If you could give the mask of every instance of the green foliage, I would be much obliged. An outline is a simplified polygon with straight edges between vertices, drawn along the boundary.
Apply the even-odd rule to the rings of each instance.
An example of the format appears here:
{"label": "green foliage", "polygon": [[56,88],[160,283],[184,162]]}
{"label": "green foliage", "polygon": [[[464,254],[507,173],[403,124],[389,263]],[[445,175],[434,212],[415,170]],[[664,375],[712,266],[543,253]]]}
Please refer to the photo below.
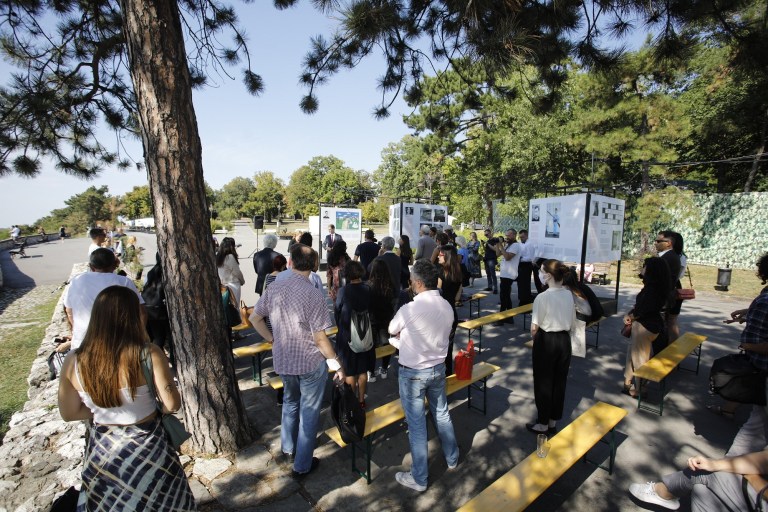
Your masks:
{"label": "green foliage", "polygon": [[389,221],[389,205],[391,204],[381,200],[371,200],[359,204],[358,206],[361,210],[362,218],[363,222],[368,223],[384,223]]}
{"label": "green foliage", "polygon": [[256,189],[253,179],[241,177],[235,177],[221,188],[216,194],[213,208],[219,212],[219,216],[227,220],[236,219],[242,217],[250,217],[256,213],[254,206],[249,200]]}
{"label": "green foliage", "polygon": [[255,186],[254,190],[250,195],[248,203],[246,203],[246,210],[252,211],[256,214],[262,214],[269,221],[278,214],[279,207],[281,207],[284,201],[285,191],[285,184],[271,172],[267,171],[255,173],[253,181]]}
{"label": "green foliage", "polygon": [[285,190],[285,198],[288,206],[287,212],[295,213],[305,217],[319,214],[318,203],[355,204],[362,202],[368,197],[372,195],[369,179],[365,173],[356,171],[346,166],[343,161],[333,156],[315,157],[307,164],[294,171]]}
{"label": "green foliage", "polygon": [[123,215],[130,219],[145,218],[154,216],[150,194],[149,185],[135,187],[129,192],[122,197],[122,211]]}

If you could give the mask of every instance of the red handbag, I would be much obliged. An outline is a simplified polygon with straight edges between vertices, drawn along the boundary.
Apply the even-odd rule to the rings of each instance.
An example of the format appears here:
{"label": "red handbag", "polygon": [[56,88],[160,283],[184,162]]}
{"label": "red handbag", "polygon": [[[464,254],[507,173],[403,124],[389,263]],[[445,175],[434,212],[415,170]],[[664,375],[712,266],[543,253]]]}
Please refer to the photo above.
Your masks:
{"label": "red handbag", "polygon": [[459,352],[455,357],[454,362],[454,371],[458,380],[471,380],[472,374],[472,370],[475,354],[474,344],[472,340],[470,340],[465,351],[463,348]]}
{"label": "red handbag", "polygon": [[691,270],[687,269],[687,273],[689,280],[690,286],[689,290],[684,288],[675,290],[677,300],[690,300],[695,299],[695,290],[693,287],[690,271]]}

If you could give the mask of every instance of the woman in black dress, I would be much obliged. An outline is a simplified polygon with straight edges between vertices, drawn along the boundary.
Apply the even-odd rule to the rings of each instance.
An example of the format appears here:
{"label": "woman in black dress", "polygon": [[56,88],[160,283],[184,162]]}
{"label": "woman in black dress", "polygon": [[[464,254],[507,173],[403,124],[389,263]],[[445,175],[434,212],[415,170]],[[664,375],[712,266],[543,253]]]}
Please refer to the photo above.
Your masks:
{"label": "woman in black dress", "polygon": [[335,303],[335,320],[338,327],[338,333],[336,337],[336,349],[342,366],[346,375],[346,383],[352,386],[356,393],[361,404],[365,409],[365,396],[368,372],[373,372],[375,365],[375,346],[364,352],[356,353],[350,349],[352,311],[362,312],[368,310],[371,298],[370,287],[361,280],[366,273],[361,263],[354,261],[348,261],[344,268],[344,274],[346,281],[346,285],[339,289]]}
{"label": "woman in black dress", "polygon": [[460,299],[463,277],[458,255],[455,246],[451,245],[443,245],[438,248],[439,251],[437,260],[440,270],[440,276],[438,280],[438,287],[441,291],[442,297],[450,304],[453,311],[454,317],[449,337],[449,344],[445,364],[446,376],[453,374],[453,345],[458,319],[455,305]]}
{"label": "woman in black dress", "polygon": [[[388,327],[395,313],[394,309],[396,297],[387,265],[383,260],[375,259],[372,264],[368,282],[370,288],[371,298],[369,310],[374,337],[374,347],[387,345],[389,341]],[[392,355],[383,357],[380,372],[368,376],[368,382],[375,382],[377,375],[384,379],[388,377],[388,367]]]}
{"label": "woman in black dress", "polygon": [[401,235],[399,242],[399,254],[401,261],[401,289],[405,289],[409,287],[410,273],[409,266],[413,264],[413,251],[410,246],[410,238],[406,235]]}
{"label": "woman in black dress", "polygon": [[632,397],[638,397],[638,387],[643,387],[638,383],[636,387],[633,381],[634,371],[649,360],[653,341],[657,338],[664,328],[664,322],[661,312],[667,302],[671,289],[669,265],[661,257],[653,257],[645,260],[642,275],[644,286],[638,294],[634,308],[630,310],[624,318],[624,324],[631,324],[631,334],[630,343],[627,351],[624,375],[624,383],[622,392]]}

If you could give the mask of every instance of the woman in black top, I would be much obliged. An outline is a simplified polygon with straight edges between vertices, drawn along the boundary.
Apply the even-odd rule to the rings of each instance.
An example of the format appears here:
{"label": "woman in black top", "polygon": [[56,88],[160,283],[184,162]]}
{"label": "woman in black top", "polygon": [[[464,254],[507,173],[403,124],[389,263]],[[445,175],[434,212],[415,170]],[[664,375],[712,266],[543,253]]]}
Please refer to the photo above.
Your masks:
{"label": "woman in black top", "polygon": [[636,387],[633,383],[633,371],[649,361],[652,343],[664,329],[664,322],[661,313],[668,299],[671,288],[669,265],[659,257],[653,257],[645,260],[642,275],[644,286],[637,296],[634,308],[628,312],[624,319],[624,323],[632,325],[630,344],[628,348],[624,373],[624,384],[622,392],[633,397],[638,397],[639,382]]}
{"label": "woman in black top", "polygon": [[344,276],[346,280],[346,285],[340,288],[336,298],[334,311],[338,333],[336,337],[336,349],[342,366],[346,375],[346,383],[353,387],[364,409],[365,405],[364,401],[367,383],[367,375],[374,370],[375,362],[375,346],[364,352],[356,353],[350,349],[352,311],[362,312],[367,311],[370,305],[371,297],[369,286],[362,281],[365,271],[360,262],[350,261],[344,267]]}
{"label": "woman in black top", "polygon": [[399,242],[399,254],[401,262],[401,288],[404,289],[410,286],[409,279],[410,281],[410,275],[409,266],[413,264],[413,251],[410,246],[410,238],[406,235],[401,235]]}
{"label": "woman in black top", "polygon": [[438,248],[438,256],[437,260],[440,267],[440,276],[438,280],[438,287],[441,291],[442,297],[450,304],[453,311],[454,318],[449,337],[449,345],[445,363],[446,373],[447,376],[453,374],[453,343],[456,329],[458,322],[458,318],[455,306],[460,297],[463,277],[456,248],[452,245],[443,245]]}
{"label": "woman in black top", "polygon": [[[388,326],[395,314],[394,308],[396,297],[387,265],[384,260],[376,259],[372,263],[368,281],[371,299],[369,311],[374,337],[374,346],[379,347],[389,344]],[[381,378],[386,379],[388,375],[388,367],[391,359],[391,355],[382,358],[381,370],[378,374]],[[375,382],[377,373],[368,376],[368,382]]]}

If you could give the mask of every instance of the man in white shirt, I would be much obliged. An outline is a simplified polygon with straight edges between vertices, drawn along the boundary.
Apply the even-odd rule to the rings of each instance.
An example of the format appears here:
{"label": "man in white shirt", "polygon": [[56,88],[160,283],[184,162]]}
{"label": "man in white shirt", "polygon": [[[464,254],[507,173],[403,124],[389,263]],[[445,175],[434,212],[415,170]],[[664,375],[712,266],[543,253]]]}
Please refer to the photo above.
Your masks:
{"label": "man in white shirt", "polygon": [[437,288],[438,268],[426,260],[420,260],[415,263],[411,272],[412,289],[416,294],[414,301],[403,306],[389,324],[389,333],[399,339],[400,350],[399,391],[408,426],[409,443],[412,455],[412,467],[410,472],[397,472],[396,479],[400,484],[420,492],[426,491],[428,479],[428,437],[424,405],[425,396],[435,423],[448,468],[453,469],[458,465],[459,451],[449,412],[445,388],[445,360],[449,343],[449,335],[453,319],[453,311],[448,302],[442,298]]}
{"label": "man in white shirt", "polygon": [[92,306],[97,296],[101,291],[110,286],[124,286],[129,288],[137,294],[141,307],[142,319],[136,319],[144,325],[146,321],[146,314],[144,306],[144,301],[133,282],[127,277],[114,274],[118,262],[113,252],[105,248],[98,248],[91,253],[89,261],[90,272],[86,272],[73,277],[68,288],[64,302],[66,314],[72,328],[72,337],[71,342],[62,343],[57,350],[62,352],[70,349],[77,349],[83,340],[89,324]]}
{"label": "man in white shirt", "polygon": [[522,228],[519,232],[520,258],[518,268],[518,275],[517,279],[518,289],[519,305],[529,304],[533,302],[533,296],[531,292],[531,281],[533,274],[533,263],[535,259],[536,247],[534,243],[528,241],[528,230]]}
{"label": "man in white shirt", "polygon": [[10,234],[13,241],[17,241],[18,237],[19,237],[21,232],[20,228],[17,225],[13,225]]}
{"label": "man in white shirt", "polygon": [[[501,256],[500,271],[500,311],[505,311],[513,308],[513,303],[511,295],[512,291],[512,284],[518,277],[518,271],[521,249],[520,245],[516,240],[517,234],[515,229],[509,229],[506,233],[506,239],[498,243],[495,248],[497,255]],[[496,323],[496,325],[510,324],[514,324],[514,318],[510,318]]]}
{"label": "man in white shirt", "polygon": [[89,255],[93,253],[96,249],[100,248],[106,242],[107,236],[105,230],[97,227],[90,230],[89,233],[92,242],[89,246],[88,253]]}

